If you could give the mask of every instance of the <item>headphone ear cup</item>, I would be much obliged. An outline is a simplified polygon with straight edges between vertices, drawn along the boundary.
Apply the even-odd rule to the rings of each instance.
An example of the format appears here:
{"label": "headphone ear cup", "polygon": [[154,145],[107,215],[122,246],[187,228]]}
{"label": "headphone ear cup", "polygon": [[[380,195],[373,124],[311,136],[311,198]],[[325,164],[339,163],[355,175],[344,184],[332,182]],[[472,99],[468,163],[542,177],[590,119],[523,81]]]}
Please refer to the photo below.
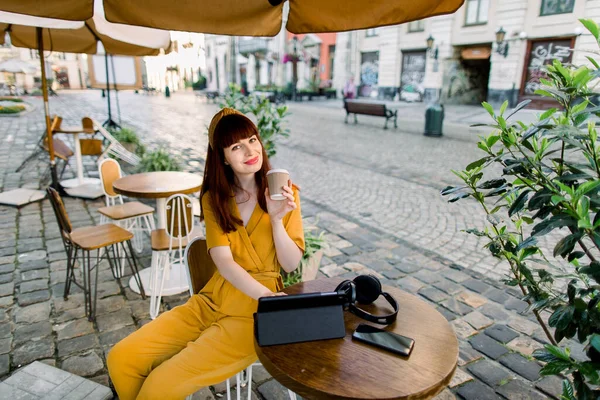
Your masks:
{"label": "headphone ear cup", "polygon": [[344,298],[344,301],[346,305],[347,305],[354,302],[352,286],[354,285],[352,281],[348,280],[344,280],[336,287],[335,292],[337,292],[340,296]]}
{"label": "headphone ear cup", "polygon": [[382,291],[382,287],[380,281],[375,277],[371,275],[358,275],[353,281],[356,287],[356,301],[361,304],[365,304],[365,305],[373,303],[380,295]]}

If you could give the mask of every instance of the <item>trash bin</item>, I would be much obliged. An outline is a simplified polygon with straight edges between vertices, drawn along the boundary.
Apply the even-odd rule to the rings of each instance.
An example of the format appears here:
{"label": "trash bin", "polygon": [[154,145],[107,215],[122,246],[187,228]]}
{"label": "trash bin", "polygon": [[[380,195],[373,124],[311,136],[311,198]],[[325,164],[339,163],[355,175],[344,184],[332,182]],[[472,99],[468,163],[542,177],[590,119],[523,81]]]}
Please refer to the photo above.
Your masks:
{"label": "trash bin", "polygon": [[170,90],[169,86],[166,86],[165,89],[165,95],[166,97],[170,97]]}
{"label": "trash bin", "polygon": [[435,103],[437,104],[432,104],[427,107],[425,115],[425,130],[424,134],[427,136],[442,136],[442,131],[444,115],[444,109],[443,105]]}

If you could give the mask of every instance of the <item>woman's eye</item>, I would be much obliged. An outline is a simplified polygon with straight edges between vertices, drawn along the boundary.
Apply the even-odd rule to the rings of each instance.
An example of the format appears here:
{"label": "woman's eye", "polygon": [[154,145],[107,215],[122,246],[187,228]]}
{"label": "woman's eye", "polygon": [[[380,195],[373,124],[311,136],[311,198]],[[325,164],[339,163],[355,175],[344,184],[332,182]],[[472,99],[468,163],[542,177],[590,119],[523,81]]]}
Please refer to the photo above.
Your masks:
{"label": "woman's eye", "polygon": [[239,145],[235,145],[230,149],[233,151],[239,149],[240,147]]}
{"label": "woman's eye", "polygon": [[257,141],[258,140],[254,137],[253,136],[250,140],[250,143],[253,143]]}

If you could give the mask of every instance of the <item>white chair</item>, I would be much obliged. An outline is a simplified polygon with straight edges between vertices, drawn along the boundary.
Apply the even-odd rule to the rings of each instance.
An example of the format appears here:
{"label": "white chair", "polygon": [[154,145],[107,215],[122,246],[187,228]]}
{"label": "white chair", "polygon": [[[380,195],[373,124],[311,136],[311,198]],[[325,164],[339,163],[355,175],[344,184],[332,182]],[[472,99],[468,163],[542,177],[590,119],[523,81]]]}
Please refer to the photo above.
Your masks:
{"label": "white chair", "polygon": [[[199,292],[213,276],[217,269],[208,252],[205,237],[196,237],[189,242],[187,246],[183,257],[186,268],[191,296]],[[241,387],[247,387],[248,400],[252,399],[252,367],[262,365],[258,362],[251,365],[244,370],[236,374],[236,388],[237,400],[241,400]],[[226,379],[227,395],[227,399],[231,400],[230,385],[230,378]],[[296,394],[288,389],[289,396],[291,400],[296,400]],[[186,399],[191,400],[192,394]]]}
{"label": "white chair", "polygon": [[92,120],[93,125],[94,129],[98,131],[109,143],[109,144],[102,154],[99,157],[100,160],[104,159],[111,155],[128,163],[134,166],[138,165],[141,161],[140,157],[133,153],[129,151],[115,138],[111,135],[109,131],[104,128],[101,124],[94,120]]}
{"label": "white chair", "polygon": [[[166,229],[156,229],[152,231],[151,236],[152,256],[150,278],[150,315],[153,320],[159,315],[161,296],[172,294],[165,291],[165,281],[170,279],[173,267],[177,266],[180,273],[185,267],[184,252],[188,243],[194,238],[202,235],[202,230],[200,226],[194,226],[194,221],[192,207],[192,200],[187,195],[177,194],[169,197],[166,201],[166,217],[167,225]],[[173,277],[183,282],[187,282],[186,276]]]}
{"label": "white chair", "polygon": [[138,201],[124,202],[122,196],[116,193],[113,188],[113,182],[122,176],[120,165],[115,159],[108,158],[101,161],[98,168],[104,194],[106,206],[97,210],[101,215],[101,224],[112,222],[130,231],[134,234],[133,243],[135,249],[139,254],[143,249],[143,233],[146,232],[150,235],[155,228],[153,213],[155,209]]}

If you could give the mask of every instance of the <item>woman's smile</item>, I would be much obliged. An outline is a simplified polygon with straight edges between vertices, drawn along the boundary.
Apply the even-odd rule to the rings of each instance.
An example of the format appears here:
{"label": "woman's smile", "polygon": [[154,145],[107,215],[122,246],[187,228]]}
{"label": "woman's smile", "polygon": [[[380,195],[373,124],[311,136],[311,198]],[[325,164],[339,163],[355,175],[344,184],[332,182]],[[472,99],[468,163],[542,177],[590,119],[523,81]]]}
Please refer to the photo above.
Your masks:
{"label": "woman's smile", "polygon": [[259,159],[259,156],[257,156],[245,162],[246,165],[253,165],[257,163]]}

